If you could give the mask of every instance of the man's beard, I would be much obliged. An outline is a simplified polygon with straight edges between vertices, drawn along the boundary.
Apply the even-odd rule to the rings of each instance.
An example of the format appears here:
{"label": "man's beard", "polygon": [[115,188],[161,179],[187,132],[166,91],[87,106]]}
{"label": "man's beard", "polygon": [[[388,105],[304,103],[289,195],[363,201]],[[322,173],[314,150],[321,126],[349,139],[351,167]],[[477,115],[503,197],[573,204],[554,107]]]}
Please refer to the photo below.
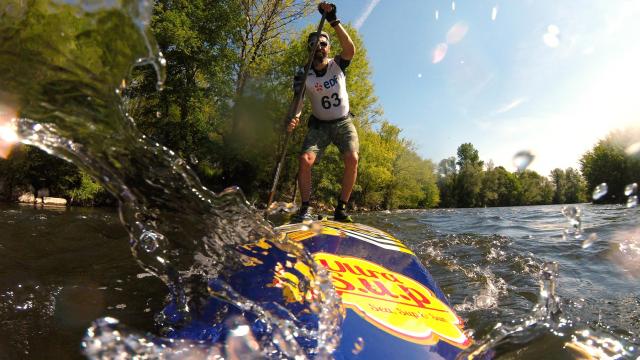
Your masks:
{"label": "man's beard", "polygon": [[327,57],[325,53],[324,52],[320,50],[316,50],[315,54],[314,55],[314,61],[317,62],[323,62],[323,60]]}

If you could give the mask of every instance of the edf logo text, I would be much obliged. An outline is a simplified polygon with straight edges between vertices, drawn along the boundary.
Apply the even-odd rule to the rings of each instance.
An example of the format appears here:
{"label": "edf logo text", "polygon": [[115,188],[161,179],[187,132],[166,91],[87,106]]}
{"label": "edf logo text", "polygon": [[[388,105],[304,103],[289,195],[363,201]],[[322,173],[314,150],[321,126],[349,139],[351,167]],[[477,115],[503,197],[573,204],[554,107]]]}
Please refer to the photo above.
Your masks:
{"label": "edf logo text", "polygon": [[323,84],[325,89],[328,89],[336,85],[338,81],[337,79],[337,75],[334,75],[334,77],[324,82],[324,84]]}

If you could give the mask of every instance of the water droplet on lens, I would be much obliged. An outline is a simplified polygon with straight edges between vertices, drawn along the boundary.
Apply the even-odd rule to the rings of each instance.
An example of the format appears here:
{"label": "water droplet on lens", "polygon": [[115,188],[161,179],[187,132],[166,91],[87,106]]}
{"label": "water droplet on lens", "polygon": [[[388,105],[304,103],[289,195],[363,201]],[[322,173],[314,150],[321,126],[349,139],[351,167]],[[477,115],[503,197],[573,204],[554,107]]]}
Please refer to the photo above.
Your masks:
{"label": "water droplet on lens", "polygon": [[163,235],[152,230],[144,232],[140,237],[139,242],[140,246],[147,252],[154,252],[160,245],[160,241],[165,240]]}
{"label": "water droplet on lens", "polygon": [[598,185],[597,185],[594,190],[592,194],[592,198],[593,200],[597,200],[601,198],[608,193],[608,186],[606,183],[602,183]]}
{"label": "water droplet on lens", "polygon": [[364,340],[362,337],[358,337],[355,343],[354,342],[354,347],[352,351],[353,354],[356,355],[360,353],[364,348]]}
{"label": "water droplet on lens", "polygon": [[519,172],[521,172],[525,170],[531,163],[534,159],[536,155],[533,155],[531,151],[527,150],[523,150],[516,153],[513,158],[513,164],[515,165]]}
{"label": "water droplet on lens", "polygon": [[631,195],[633,196],[629,196],[626,207],[631,208],[636,207],[638,203],[638,199],[637,195]]}
{"label": "water droplet on lens", "polygon": [[625,188],[624,193],[627,197],[628,196],[635,194],[637,191],[638,187],[637,183],[631,183],[633,184],[628,184]]}
{"label": "water droplet on lens", "polygon": [[598,234],[592,233],[583,241],[582,246],[582,248],[585,249],[589,247],[594,243],[596,242],[598,238],[597,235]]}

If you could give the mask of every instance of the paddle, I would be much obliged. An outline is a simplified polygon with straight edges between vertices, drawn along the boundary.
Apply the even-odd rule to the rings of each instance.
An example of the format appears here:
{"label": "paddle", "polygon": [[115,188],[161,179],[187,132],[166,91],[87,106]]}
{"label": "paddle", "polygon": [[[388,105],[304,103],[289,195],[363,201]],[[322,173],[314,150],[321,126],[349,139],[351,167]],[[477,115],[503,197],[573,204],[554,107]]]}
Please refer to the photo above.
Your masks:
{"label": "paddle", "polygon": [[[323,11],[321,19],[316,32],[315,42],[314,45],[309,53],[307,62],[305,66],[302,81],[302,87],[300,91],[294,92],[294,96],[290,105],[286,120],[287,123],[295,116],[304,98],[306,78],[312,64],[313,58],[318,46],[326,15]],[[274,199],[279,178],[286,155],[286,153],[291,134],[285,127],[285,134],[284,145],[280,154],[267,204],[267,210]]]}

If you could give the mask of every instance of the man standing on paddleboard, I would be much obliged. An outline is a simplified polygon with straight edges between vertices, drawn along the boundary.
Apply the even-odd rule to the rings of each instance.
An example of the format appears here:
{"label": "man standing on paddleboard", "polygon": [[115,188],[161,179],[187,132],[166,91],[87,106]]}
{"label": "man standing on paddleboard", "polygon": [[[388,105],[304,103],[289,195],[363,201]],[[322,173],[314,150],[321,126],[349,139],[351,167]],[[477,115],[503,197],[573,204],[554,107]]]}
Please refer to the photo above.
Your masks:
{"label": "man standing on paddleboard", "polygon": [[[340,197],[334,215],[335,221],[352,222],[351,217],[347,214],[346,209],[357,175],[359,139],[351,117],[346,82],[345,71],[354,55],[356,50],[353,42],[337,18],[335,5],[323,1],[318,8],[335,31],[343,51],[333,58],[329,58],[330,50],[330,36],[324,31],[317,40],[317,33],[310,34],[308,38],[309,48],[312,49],[319,42],[305,83],[306,93],[311,103],[312,113],[309,119],[309,129],[304,141],[300,157],[298,179],[302,202],[299,212],[296,217],[297,221],[310,220],[311,170],[315,162],[320,159],[327,146],[331,143],[335,144],[341,152],[345,165]],[[301,110],[290,121],[287,129],[290,133],[300,123]],[[300,80],[303,76],[297,76],[294,80],[294,91],[301,91],[302,87]]]}

